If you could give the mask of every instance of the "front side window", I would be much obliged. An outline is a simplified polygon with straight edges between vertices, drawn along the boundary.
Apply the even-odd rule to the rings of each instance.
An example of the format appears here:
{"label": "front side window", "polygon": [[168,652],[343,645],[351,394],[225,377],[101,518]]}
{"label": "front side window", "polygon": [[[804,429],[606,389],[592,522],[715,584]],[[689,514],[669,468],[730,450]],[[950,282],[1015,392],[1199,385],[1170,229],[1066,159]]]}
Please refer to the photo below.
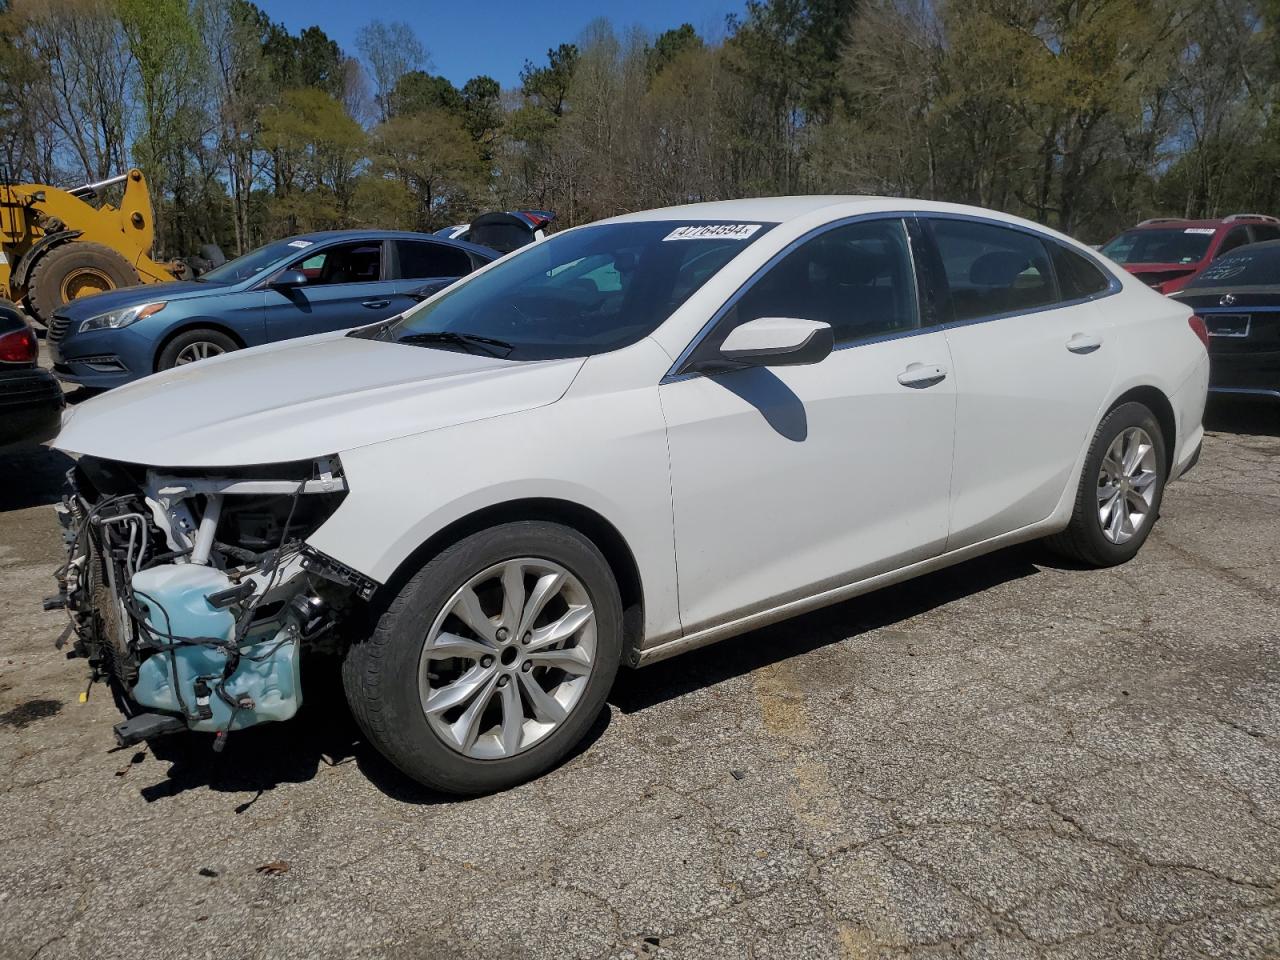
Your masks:
{"label": "front side window", "polygon": [[1217,231],[1211,227],[1169,228],[1147,228],[1128,231],[1111,240],[1100,251],[1114,261],[1123,265],[1133,264],[1172,263],[1186,264],[1199,262],[1205,257]]}
{"label": "front side window", "polygon": [[1063,299],[1068,301],[1088,298],[1106,291],[1111,287],[1111,280],[1102,270],[1086,257],[1059,243],[1050,242],[1049,246]]}
{"label": "front side window", "polygon": [[472,271],[471,261],[466,252],[456,247],[424,241],[396,240],[395,244],[398,257],[398,279],[425,279],[464,276]]}
{"label": "front side window", "polygon": [[760,222],[635,221],[594,225],[568,231],[527,247],[388,325],[360,331],[357,335],[415,345],[491,353],[511,359],[532,360],[587,356],[619,349],[649,335],[712,276],[774,225]]}
{"label": "front side window", "polygon": [[338,244],[302,256],[288,268],[299,271],[307,278],[307,287],[340,284],[375,282],[380,279],[381,263],[381,242],[358,241],[350,243]]}
{"label": "front side window", "polygon": [[737,325],[762,317],[789,317],[830,323],[837,344],[906,332],[920,327],[915,280],[906,228],[901,219],[859,221],[836,227],[806,241],[775,264],[746,290],[725,316],[717,332],[717,344]]}
{"label": "front side window", "polygon": [[1058,299],[1044,242],[1032,234],[992,224],[960,220],[933,219],[930,224],[949,290],[954,320],[961,321],[1018,313],[1051,304]]}

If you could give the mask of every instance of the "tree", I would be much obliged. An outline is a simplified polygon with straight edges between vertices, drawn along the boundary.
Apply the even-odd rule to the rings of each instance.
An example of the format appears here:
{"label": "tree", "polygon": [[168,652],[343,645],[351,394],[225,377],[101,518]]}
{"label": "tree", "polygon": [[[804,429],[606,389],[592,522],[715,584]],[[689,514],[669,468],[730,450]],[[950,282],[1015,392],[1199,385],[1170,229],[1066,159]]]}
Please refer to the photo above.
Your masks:
{"label": "tree", "polygon": [[704,42],[691,24],[686,23],[677,28],[666,31],[659,35],[647,51],[647,62],[650,73],[655,76],[677,59],[689,51],[703,49]]}
{"label": "tree", "polygon": [[338,227],[344,224],[348,216],[357,170],[366,148],[365,134],[333,97],[313,88],[285,91],[279,105],[267,108],[263,113],[262,141],[275,157],[276,202],[275,215],[288,232]]}
{"label": "tree", "polygon": [[398,182],[415,201],[415,226],[424,230],[454,223],[468,205],[470,197],[483,186],[485,171],[478,149],[458,118],[442,109],[434,108],[417,114],[396,116],[380,125],[372,133],[372,160],[374,172],[385,178]]}
{"label": "tree", "polygon": [[442,76],[428,74],[419,70],[412,70],[400,76],[395,85],[390,98],[392,105],[391,116],[411,114],[440,110],[456,115],[461,114],[463,102],[462,94],[448,79]]}
{"label": "tree", "polygon": [[565,113],[566,100],[575,72],[579,57],[579,50],[576,44],[562,44],[547,52],[548,66],[538,68],[530,60],[526,62],[520,74],[522,95],[535,106],[547,111],[558,118]]}
{"label": "tree", "polygon": [[408,24],[401,22],[386,23],[374,19],[357,34],[357,48],[363,55],[373,81],[375,102],[384,121],[395,115],[397,111],[394,92],[400,80],[404,75],[425,65],[428,58],[425,50]]}

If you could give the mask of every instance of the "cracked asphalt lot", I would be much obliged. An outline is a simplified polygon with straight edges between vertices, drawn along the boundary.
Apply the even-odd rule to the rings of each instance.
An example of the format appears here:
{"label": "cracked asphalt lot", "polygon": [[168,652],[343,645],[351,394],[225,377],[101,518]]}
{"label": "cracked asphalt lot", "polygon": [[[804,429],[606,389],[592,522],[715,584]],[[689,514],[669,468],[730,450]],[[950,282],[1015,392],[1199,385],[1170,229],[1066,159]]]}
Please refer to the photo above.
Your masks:
{"label": "cracked asphalt lot", "polygon": [[1163,517],[1138,560],[1107,572],[1060,568],[1034,547],[1011,550],[622,677],[587,747],[540,781],[488,798],[448,802],[408,783],[360,741],[339,694],[312,681],[299,719],[233,736],[224,755],[210,753],[207,738],[173,738],[149,751],[112,749],[113,707],[101,686],[81,705],[85,669],[52,649],[64,616],[39,610],[60,552],[50,508],[65,461],[50,452],[0,458],[0,948],[0,958],[575,957],[1280,958],[1280,417],[1275,408],[1214,408],[1201,466],[1167,493]]}

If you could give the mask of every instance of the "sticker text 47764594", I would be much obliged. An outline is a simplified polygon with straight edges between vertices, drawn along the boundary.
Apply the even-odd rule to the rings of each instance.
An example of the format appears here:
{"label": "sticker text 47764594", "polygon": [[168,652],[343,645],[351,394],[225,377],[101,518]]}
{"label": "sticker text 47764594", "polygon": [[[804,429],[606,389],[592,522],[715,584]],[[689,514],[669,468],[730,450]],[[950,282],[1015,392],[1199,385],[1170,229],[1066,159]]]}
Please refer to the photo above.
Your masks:
{"label": "sticker text 47764594", "polygon": [[675,229],[665,237],[663,241],[709,239],[722,239],[745,240],[749,238],[760,229],[761,224],[742,224],[711,224],[682,226]]}

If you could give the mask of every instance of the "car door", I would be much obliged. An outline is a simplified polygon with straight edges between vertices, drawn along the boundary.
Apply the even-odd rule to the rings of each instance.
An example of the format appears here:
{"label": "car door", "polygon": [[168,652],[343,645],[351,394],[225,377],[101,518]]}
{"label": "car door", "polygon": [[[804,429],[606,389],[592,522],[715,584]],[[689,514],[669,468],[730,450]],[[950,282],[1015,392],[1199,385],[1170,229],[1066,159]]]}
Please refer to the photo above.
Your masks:
{"label": "car door", "polygon": [[[658,388],[668,426],[681,615],[686,632],[926,559],[940,552],[945,542],[955,397],[944,333],[922,327],[908,229],[902,218],[882,217],[851,221],[825,228],[780,254],[722,308],[714,322]],[[727,333],[739,324],[766,315],[826,321],[834,328],[837,349],[822,362],[806,366],[755,368],[715,374],[681,373],[692,361],[715,354]]]}
{"label": "car door", "polygon": [[400,312],[455,282],[475,269],[471,255],[464,249],[447,244],[423,240],[397,239],[392,242],[392,275],[395,279],[392,313]]}
{"label": "car door", "polygon": [[970,218],[941,216],[926,218],[939,294],[949,321],[946,326],[957,394],[954,465],[948,550],[961,548],[1045,519],[1059,503],[1084,444],[1096,427],[1099,411],[1116,371],[1115,347],[1108,342],[1109,325],[1095,300],[1116,287],[1090,260],[1081,268],[1094,272],[1096,293],[1073,290],[1063,297],[1051,254],[1059,248],[1076,259],[1084,257],[1051,239],[1014,226]]}
{"label": "car door", "polygon": [[[392,315],[396,282],[387,278],[385,243],[377,239],[359,239],[301,248],[300,257],[283,269],[300,271],[308,280],[304,285],[280,288],[265,284],[265,324],[268,340],[275,341],[364,325]],[[300,240],[294,244],[305,244],[309,242]]]}

